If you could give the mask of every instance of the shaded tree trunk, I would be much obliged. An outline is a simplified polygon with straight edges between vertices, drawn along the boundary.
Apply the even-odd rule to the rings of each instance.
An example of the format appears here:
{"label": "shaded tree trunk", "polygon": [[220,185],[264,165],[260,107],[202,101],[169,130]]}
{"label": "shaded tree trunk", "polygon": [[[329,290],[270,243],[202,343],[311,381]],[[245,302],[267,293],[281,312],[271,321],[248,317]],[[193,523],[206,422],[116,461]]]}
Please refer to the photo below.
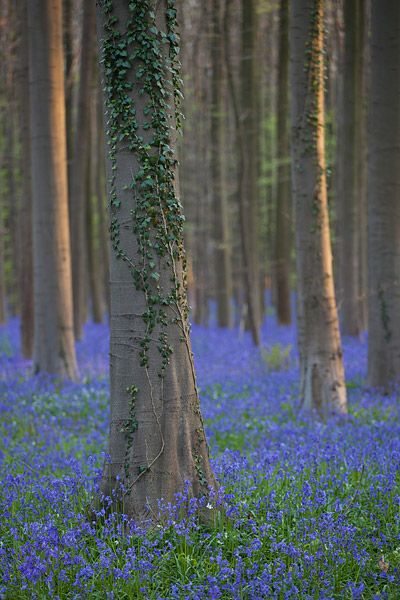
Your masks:
{"label": "shaded tree trunk", "polygon": [[32,187],[30,143],[30,127],[29,72],[29,64],[27,14],[27,3],[23,0],[20,2],[21,30],[21,54],[20,77],[21,107],[21,130],[22,152],[22,196],[20,222],[21,239],[23,243],[23,250],[20,254],[20,261],[19,270],[20,274],[19,287],[20,321],[21,347],[22,355],[26,358],[31,358],[33,353],[34,334],[33,273]]}
{"label": "shaded tree trunk", "polygon": [[73,330],[72,298],[69,232],[66,161],[65,108],[62,45],[61,0],[28,0],[29,67],[31,135],[34,266],[34,349],[33,360],[35,372],[43,371],[59,376],[74,376],[76,372],[76,363]]}
{"label": "shaded tree trunk", "polygon": [[361,332],[359,293],[359,210],[360,179],[359,140],[361,124],[362,103],[360,107],[361,73],[360,65],[362,56],[362,51],[360,31],[361,0],[344,0],[344,31],[343,76],[341,106],[341,114],[339,133],[342,139],[339,145],[340,150],[341,172],[342,179],[339,183],[339,193],[338,197],[339,211],[339,248],[341,253],[340,266],[339,302],[341,306],[341,318],[342,334],[356,336]]}
{"label": "shaded tree trunk", "polygon": [[315,410],[323,418],[331,412],[346,413],[346,393],[342,355],[334,288],[326,184],[324,118],[323,13],[323,0],[292,0],[290,34],[292,149],[292,181],[295,210],[295,228],[296,262],[298,282],[297,294],[298,340],[300,360],[300,390],[302,407],[307,410]]}
{"label": "shaded tree trunk", "polygon": [[371,0],[371,80],[369,118],[368,210],[369,322],[368,375],[368,385],[389,388],[390,384],[400,381],[400,177],[400,5],[396,0],[386,0],[382,2]]}
{"label": "shaded tree trunk", "polygon": [[209,484],[215,488],[217,484],[210,467],[194,372],[187,317],[185,261],[182,237],[182,219],[176,165],[176,140],[174,100],[178,75],[176,59],[175,10],[165,1],[134,1],[114,0],[111,12],[106,12],[111,4],[97,5],[97,28],[103,59],[105,84],[104,109],[108,111],[107,140],[109,153],[106,162],[110,210],[111,270],[110,392],[111,400],[111,416],[109,446],[111,461],[105,463],[99,490],[107,496],[123,483],[126,490],[122,508],[126,514],[139,522],[158,519],[158,499],[163,498],[164,503],[175,503],[175,494],[184,493],[187,480],[191,485],[190,494],[197,497],[209,494]]}
{"label": "shaded tree trunk", "polygon": [[291,325],[291,294],[290,275],[291,253],[291,191],[289,159],[290,155],[289,134],[289,91],[288,87],[289,71],[289,0],[281,0],[280,9],[279,50],[278,81],[277,112],[277,157],[278,161],[277,184],[276,240],[276,282],[277,304],[277,324]]}
{"label": "shaded tree trunk", "polygon": [[79,89],[77,123],[77,130],[75,138],[71,179],[72,179],[70,201],[71,243],[74,319],[75,339],[80,340],[83,334],[83,326],[86,315],[86,288],[87,284],[85,276],[86,249],[85,238],[85,211],[86,171],[90,146],[90,106],[93,59],[94,35],[95,29],[93,0],[83,0],[83,11],[82,48]]}
{"label": "shaded tree trunk", "polygon": [[213,187],[214,245],[214,254],[216,283],[217,319],[218,327],[233,327],[232,304],[232,277],[230,260],[231,254],[227,197],[225,165],[224,155],[225,151],[225,130],[226,126],[225,111],[225,79],[223,71],[223,46],[221,22],[221,4],[219,0],[213,0],[212,7],[213,34],[212,47],[212,65],[213,69],[212,82],[211,144],[211,171]]}
{"label": "shaded tree trunk", "polygon": [[96,251],[96,236],[95,221],[94,198],[92,195],[92,181],[93,183],[92,172],[93,169],[90,152],[88,159],[86,178],[86,191],[85,195],[86,201],[85,213],[86,219],[86,235],[88,263],[88,270],[91,306],[92,316],[95,323],[103,323],[102,285],[101,277],[102,273],[100,264],[96,259],[97,252]]}

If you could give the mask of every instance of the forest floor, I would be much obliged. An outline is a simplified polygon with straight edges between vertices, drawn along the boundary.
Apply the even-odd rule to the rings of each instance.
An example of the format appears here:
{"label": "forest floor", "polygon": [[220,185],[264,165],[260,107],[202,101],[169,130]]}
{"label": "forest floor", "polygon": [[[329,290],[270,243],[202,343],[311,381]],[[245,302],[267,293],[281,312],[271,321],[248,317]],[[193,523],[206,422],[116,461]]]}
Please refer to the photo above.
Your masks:
{"label": "forest floor", "polygon": [[192,339],[200,396],[214,471],[222,488],[216,525],[207,529],[198,524],[196,508],[185,520],[165,513],[164,525],[147,535],[114,513],[101,523],[90,524],[85,513],[101,470],[108,431],[108,326],[87,324],[84,341],[76,345],[82,381],[60,383],[45,376],[29,376],[29,364],[20,358],[18,322],[13,319],[0,333],[0,600],[148,599],[400,599],[400,392],[384,396],[365,387],[367,340],[343,340],[349,407],[348,421],[332,419],[323,424],[298,413],[298,368],[294,327],[276,327],[274,315],[269,315],[262,331],[263,350],[254,349],[246,334],[239,340],[238,332],[193,327]]}

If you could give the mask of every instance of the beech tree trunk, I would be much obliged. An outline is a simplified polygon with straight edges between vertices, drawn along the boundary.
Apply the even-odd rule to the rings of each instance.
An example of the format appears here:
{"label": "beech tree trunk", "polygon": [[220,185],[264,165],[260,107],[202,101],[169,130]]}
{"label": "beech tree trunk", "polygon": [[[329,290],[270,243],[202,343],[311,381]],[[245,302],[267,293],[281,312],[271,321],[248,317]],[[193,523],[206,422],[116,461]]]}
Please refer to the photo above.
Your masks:
{"label": "beech tree trunk", "polygon": [[23,243],[23,250],[20,254],[20,260],[19,271],[20,275],[19,288],[20,321],[21,349],[22,355],[26,358],[31,358],[33,353],[34,334],[33,273],[33,242],[32,219],[32,188],[30,142],[30,127],[29,76],[29,55],[28,48],[27,3],[23,0],[20,2],[21,28],[21,53],[20,76],[21,108],[22,169],[22,196],[20,220],[20,230]]}
{"label": "beech tree trunk", "polygon": [[277,157],[278,161],[277,180],[276,247],[276,284],[277,318],[278,324],[287,325],[291,324],[291,296],[290,273],[291,251],[291,189],[289,156],[290,158],[289,104],[289,0],[281,0],[280,7],[279,47],[278,82],[277,111]]}
{"label": "beech tree trunk", "polygon": [[227,197],[225,165],[224,155],[226,151],[225,144],[225,130],[226,126],[225,111],[225,92],[226,83],[223,71],[223,47],[221,17],[221,4],[219,0],[213,0],[212,9],[213,32],[212,47],[211,51],[213,72],[212,79],[211,147],[211,171],[213,187],[214,245],[214,253],[216,284],[217,314],[217,322],[219,327],[231,328],[233,324],[232,305],[232,277],[230,260],[231,254]]}
{"label": "beech tree trunk", "polygon": [[369,316],[368,385],[389,388],[391,384],[400,381],[400,174],[400,3],[395,0],[371,1],[371,82],[369,116],[368,211]]}
{"label": "beech tree trunk", "polygon": [[218,488],[211,470],[196,385],[187,316],[185,261],[182,237],[182,220],[176,165],[176,119],[177,79],[175,10],[168,0],[138,0],[128,3],[123,0],[97,3],[97,26],[104,78],[104,110],[108,112],[106,119],[107,176],[110,211],[111,264],[110,268],[111,290],[110,374],[111,415],[109,446],[110,462],[105,462],[100,490],[107,497],[123,483],[125,490],[122,511],[139,522],[159,519],[158,499],[175,504],[175,494],[184,492],[188,480],[191,485],[189,493],[196,497],[209,496],[209,487]]}
{"label": "beech tree trunk", "polygon": [[28,0],[29,67],[31,131],[34,267],[34,349],[33,360],[35,372],[43,371],[59,376],[75,376],[76,364],[73,329],[72,295],[67,188],[65,114],[61,16],[62,12],[61,0]]}
{"label": "beech tree trunk", "polygon": [[81,340],[83,333],[83,326],[86,315],[86,308],[85,303],[87,282],[85,277],[86,249],[85,238],[86,172],[90,147],[90,106],[93,59],[94,33],[95,29],[93,0],[83,0],[83,11],[82,49],[79,88],[77,122],[77,130],[75,138],[71,178],[72,182],[70,201],[71,245],[74,317],[75,340]]}
{"label": "beech tree trunk", "polygon": [[361,0],[344,0],[344,42],[342,95],[340,108],[343,113],[340,122],[339,135],[343,138],[338,146],[340,153],[342,181],[339,182],[338,198],[339,208],[339,227],[340,271],[339,298],[342,333],[346,335],[358,336],[361,331],[359,277],[360,260],[359,255],[359,223],[360,165],[359,154],[360,148],[359,139],[361,127],[362,103],[360,107],[362,45],[360,32]]}
{"label": "beech tree trunk", "polygon": [[324,418],[331,412],[346,413],[346,393],[340,336],[335,298],[327,200],[325,157],[323,34],[323,0],[291,0],[290,49],[291,70],[292,164],[292,185],[295,208],[295,236],[298,285],[297,292],[298,339],[300,361],[300,390],[302,407],[307,410],[314,410]]}

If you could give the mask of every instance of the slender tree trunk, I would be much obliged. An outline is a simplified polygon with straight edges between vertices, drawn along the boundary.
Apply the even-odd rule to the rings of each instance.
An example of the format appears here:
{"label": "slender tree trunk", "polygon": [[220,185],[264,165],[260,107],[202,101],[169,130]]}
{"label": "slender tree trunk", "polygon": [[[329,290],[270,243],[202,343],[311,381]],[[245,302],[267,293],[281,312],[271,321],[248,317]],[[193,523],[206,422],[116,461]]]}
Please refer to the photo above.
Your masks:
{"label": "slender tree trunk", "polygon": [[73,52],[72,15],[73,9],[72,4],[72,0],[63,0],[64,47],[65,67],[65,92],[66,114],[66,129],[67,151],[67,164],[68,186],[69,195],[71,195],[72,183],[71,173],[72,167],[73,143],[73,95],[74,88],[73,83],[74,79],[73,74],[73,67],[74,61]]}
{"label": "slender tree trunk", "polygon": [[[175,10],[166,0],[136,0],[128,4],[123,0],[113,1],[97,6],[97,29],[103,60],[105,84],[104,109],[108,111],[107,140],[107,176],[110,206],[111,282],[110,380],[111,414],[109,448],[110,462],[105,463],[99,490],[107,496],[122,483],[126,490],[122,508],[127,515],[139,521],[158,520],[158,499],[174,504],[177,493],[184,493],[187,481],[191,482],[190,494],[197,497],[209,494],[208,486],[217,487],[210,465],[198,397],[189,335],[181,209],[176,166],[176,137],[174,101],[178,76],[176,59]],[[149,47],[155,50],[149,58]]]}
{"label": "slender tree trunk", "polygon": [[360,166],[358,153],[359,149],[360,118],[362,107],[359,107],[361,83],[360,62],[362,54],[360,34],[360,8],[361,0],[344,0],[344,27],[345,31],[344,44],[342,97],[341,107],[342,115],[339,133],[342,137],[342,141],[339,145],[342,163],[342,179],[339,190],[340,215],[339,226],[340,237],[339,248],[341,253],[340,268],[339,302],[341,306],[341,317],[342,333],[346,335],[359,336],[361,329],[359,306],[359,222],[358,200],[360,189],[360,180],[359,176]]}
{"label": "slender tree trunk", "polygon": [[289,91],[288,87],[289,71],[289,0],[281,0],[280,9],[279,50],[278,83],[277,112],[277,150],[278,166],[276,232],[276,280],[277,302],[277,324],[291,325],[291,295],[290,274],[291,252],[291,191],[289,158],[290,154],[289,135]]}
{"label": "slender tree trunk", "polygon": [[359,67],[360,73],[359,86],[356,92],[357,121],[359,125],[359,134],[357,138],[358,146],[357,150],[359,175],[358,190],[359,240],[359,314],[361,332],[368,330],[368,257],[367,224],[368,219],[367,184],[368,147],[367,132],[367,102],[368,88],[367,65],[368,61],[367,46],[369,27],[369,0],[360,0],[359,39],[361,45]]}
{"label": "slender tree trunk", "polygon": [[97,85],[96,102],[96,131],[95,133],[97,158],[96,163],[95,186],[95,192],[97,200],[97,208],[99,223],[99,250],[101,270],[103,278],[103,285],[108,317],[110,318],[110,256],[109,239],[107,225],[107,221],[106,198],[105,200],[106,190],[105,159],[104,154],[104,133],[101,92],[100,85]]}
{"label": "slender tree trunk", "polygon": [[254,88],[256,83],[254,46],[254,41],[251,37],[255,30],[254,18],[255,14],[255,4],[252,0],[248,4],[243,0],[242,7],[242,42],[244,58],[242,62],[242,106],[239,105],[239,100],[233,76],[229,45],[229,16],[231,9],[231,0],[225,0],[223,21],[224,25],[225,58],[229,89],[233,108],[238,145],[238,183],[240,234],[241,241],[244,277],[244,291],[248,322],[251,331],[253,342],[256,346],[260,346],[259,285],[258,247],[258,212],[257,175],[253,175],[257,168],[257,164],[254,160],[254,151],[258,150],[254,146],[254,137],[255,117],[257,113],[255,102],[255,90],[247,89],[249,97],[246,96],[245,86],[250,84]]}
{"label": "slender tree trunk", "polygon": [[292,0],[290,30],[292,146],[292,182],[295,207],[295,234],[298,287],[297,292],[298,338],[300,361],[300,390],[302,406],[307,410],[316,410],[320,416],[325,417],[331,412],[346,413],[346,393],[340,336],[335,299],[326,187],[324,116],[323,15],[323,0]]}
{"label": "slender tree trunk", "polygon": [[260,345],[259,328],[262,321],[259,298],[260,294],[259,290],[260,282],[259,251],[259,206],[258,183],[258,154],[259,150],[258,95],[257,43],[257,31],[256,0],[242,0],[242,48],[240,122],[241,133],[239,138],[242,148],[240,159],[243,163],[240,192],[242,236],[245,240],[247,260],[245,262],[245,268],[248,272],[246,284],[248,299],[248,313],[253,340],[256,345]]}
{"label": "slender tree trunk", "polygon": [[391,383],[399,382],[400,376],[400,173],[400,3],[395,0],[371,1],[371,82],[369,116],[368,213],[369,317],[368,381],[371,386],[382,386],[387,389]]}
{"label": "slender tree trunk", "polygon": [[230,259],[231,255],[225,167],[225,130],[226,126],[225,111],[225,79],[223,71],[223,45],[221,25],[221,4],[219,0],[213,0],[212,7],[213,32],[212,49],[211,53],[213,69],[212,82],[211,146],[211,171],[213,187],[214,225],[214,245],[217,309],[217,322],[219,327],[231,328],[233,324],[232,309],[231,303],[232,299],[232,279]]}
{"label": "slender tree trunk", "polygon": [[30,142],[30,127],[29,74],[29,63],[27,13],[27,4],[24,0],[20,0],[21,32],[21,55],[20,76],[21,110],[22,170],[22,197],[20,221],[21,240],[23,240],[23,250],[20,254],[20,261],[19,270],[20,274],[19,289],[20,319],[21,347],[22,355],[26,358],[31,358],[33,353],[34,334],[33,273],[33,246],[32,213],[32,188]]}
{"label": "slender tree trunk", "polygon": [[72,169],[72,185],[70,201],[71,241],[72,269],[75,339],[80,340],[83,334],[83,326],[86,314],[85,299],[86,295],[85,264],[86,260],[85,227],[85,213],[86,169],[90,145],[90,97],[93,61],[94,27],[94,7],[93,0],[83,0],[83,10],[82,50],[79,89],[77,125],[77,131],[75,139]]}
{"label": "slender tree trunk", "polygon": [[62,45],[61,0],[28,0],[29,67],[30,93],[33,219],[34,269],[34,372],[43,371],[59,376],[74,376],[76,372],[76,363],[73,330],[72,296],[68,210],[66,159],[65,109]]}
{"label": "slender tree trunk", "polygon": [[86,219],[86,232],[89,282],[92,316],[95,323],[103,323],[103,311],[101,290],[102,286],[100,265],[96,259],[96,237],[94,212],[94,199],[92,195],[92,168],[91,153],[89,153],[88,159],[86,181],[86,191],[85,195],[86,201],[85,213]]}

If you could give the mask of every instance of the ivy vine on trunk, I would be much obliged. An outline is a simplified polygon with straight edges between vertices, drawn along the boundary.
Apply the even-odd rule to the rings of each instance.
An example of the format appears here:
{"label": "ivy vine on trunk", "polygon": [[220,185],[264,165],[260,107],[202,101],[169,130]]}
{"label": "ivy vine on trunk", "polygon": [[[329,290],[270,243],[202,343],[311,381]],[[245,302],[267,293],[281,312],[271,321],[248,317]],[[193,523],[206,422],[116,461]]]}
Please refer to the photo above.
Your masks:
{"label": "ivy vine on trunk", "polygon": [[180,109],[179,38],[177,33],[176,10],[173,0],[111,1],[103,0],[97,3],[97,25],[103,76],[109,206],[109,228],[112,251],[110,270],[111,292],[110,377],[111,395],[111,417],[109,447],[110,460],[105,462],[100,489],[106,497],[123,484],[123,512],[140,521],[158,518],[158,499],[174,503],[176,493],[183,493],[189,481],[191,493],[196,497],[209,497],[211,487],[216,491],[217,483],[211,470],[198,396],[190,341],[186,287],[186,262],[183,241],[183,216],[179,193],[176,153],[176,134],[181,118]]}

